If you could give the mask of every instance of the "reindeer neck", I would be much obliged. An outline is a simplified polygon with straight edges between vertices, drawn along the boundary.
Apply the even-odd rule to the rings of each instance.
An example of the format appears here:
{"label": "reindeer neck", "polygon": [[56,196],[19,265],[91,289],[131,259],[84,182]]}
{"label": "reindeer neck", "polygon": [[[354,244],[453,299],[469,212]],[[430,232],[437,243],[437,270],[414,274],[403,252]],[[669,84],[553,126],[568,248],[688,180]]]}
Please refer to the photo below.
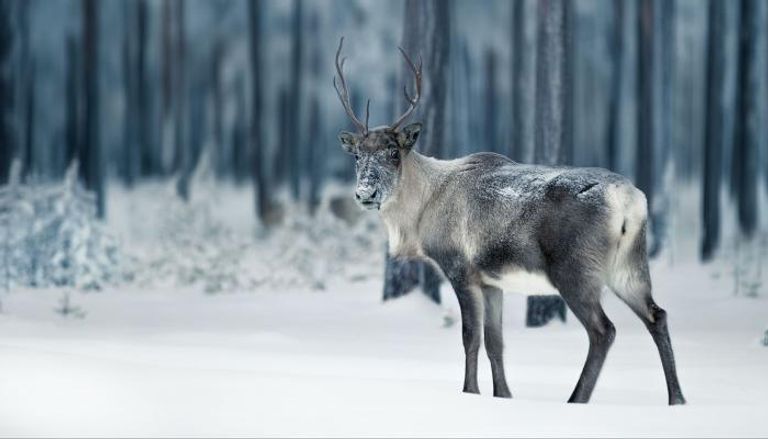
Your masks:
{"label": "reindeer neck", "polygon": [[382,218],[389,232],[390,244],[397,243],[403,244],[415,237],[419,219],[421,218],[424,210],[435,195],[438,188],[450,172],[450,162],[439,160],[411,151],[403,159],[399,183],[387,202],[382,206],[381,213]]}

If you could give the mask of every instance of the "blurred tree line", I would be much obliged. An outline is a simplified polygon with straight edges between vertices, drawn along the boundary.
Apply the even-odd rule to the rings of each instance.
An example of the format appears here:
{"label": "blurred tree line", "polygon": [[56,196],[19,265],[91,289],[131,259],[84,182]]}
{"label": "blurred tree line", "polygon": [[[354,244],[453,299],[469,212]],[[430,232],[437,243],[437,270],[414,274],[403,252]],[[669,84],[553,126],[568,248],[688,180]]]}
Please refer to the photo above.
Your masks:
{"label": "blurred tree line", "polygon": [[[522,162],[606,167],[629,176],[647,195],[651,211],[650,251],[655,255],[664,248],[676,184],[700,187],[702,211],[689,214],[702,217],[701,259],[712,260],[721,244],[724,206],[734,205],[741,235],[751,238],[760,226],[759,197],[768,185],[768,4],[762,0],[486,0],[396,0],[385,2],[366,0],[65,0],[0,0],[0,181],[5,182],[13,159],[21,161],[25,181],[59,180],[72,159],[79,160],[83,184],[97,195],[99,216],[108,214],[105,196],[108,184],[134,185],[145,179],[174,178],[179,197],[190,198],[193,172],[202,162],[218,178],[253,187],[254,214],[265,226],[279,223],[289,204],[314,213],[327,183],[353,179],[352,162],[338,150],[335,134],[348,124],[331,88],[333,50],[341,34],[351,42],[349,64],[353,103],[359,109],[370,96],[373,120],[387,124],[404,104],[400,90],[407,77],[396,46],[424,59],[425,93],[416,116],[426,124],[418,147],[427,154],[447,159],[480,150],[500,152]],[[388,264],[385,298],[419,285],[438,301],[439,279],[426,266]]]}

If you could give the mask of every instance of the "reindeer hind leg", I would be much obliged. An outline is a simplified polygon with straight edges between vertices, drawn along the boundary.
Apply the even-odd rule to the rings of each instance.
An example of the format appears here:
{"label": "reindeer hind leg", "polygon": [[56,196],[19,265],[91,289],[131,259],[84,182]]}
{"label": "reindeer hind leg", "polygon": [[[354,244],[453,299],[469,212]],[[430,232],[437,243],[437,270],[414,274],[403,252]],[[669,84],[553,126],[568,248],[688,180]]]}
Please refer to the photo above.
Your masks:
{"label": "reindeer hind leg", "polygon": [[655,303],[652,297],[652,288],[645,246],[645,226],[636,237],[632,247],[617,263],[609,277],[609,286],[621,300],[627,304],[642,321],[650,333],[659,351],[667,387],[669,405],[685,404],[686,401],[682,393],[677,375],[675,361],[667,323],[667,313]]}
{"label": "reindeer hind leg", "polygon": [[615,337],[615,327],[605,314],[600,303],[600,296],[602,285],[596,284],[565,290],[561,290],[561,294],[570,309],[585,328],[589,339],[589,351],[582,372],[568,403],[585,403],[589,401],[610,348]]}

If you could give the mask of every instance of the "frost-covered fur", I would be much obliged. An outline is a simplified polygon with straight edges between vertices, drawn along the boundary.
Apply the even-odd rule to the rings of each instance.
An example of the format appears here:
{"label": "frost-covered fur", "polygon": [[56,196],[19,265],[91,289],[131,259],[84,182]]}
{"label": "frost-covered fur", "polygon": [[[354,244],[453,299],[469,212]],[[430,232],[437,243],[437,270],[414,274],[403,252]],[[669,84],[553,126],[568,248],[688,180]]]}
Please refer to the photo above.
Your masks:
{"label": "frost-covered fur", "polygon": [[[616,330],[600,306],[601,290],[608,285],[643,319],[659,348],[668,386],[670,405],[684,402],[677,378],[664,312],[653,302],[645,248],[646,202],[644,195],[624,177],[602,169],[540,166],[518,164],[499,154],[481,153],[450,161],[435,160],[410,150],[415,138],[406,143],[399,140],[399,133],[384,127],[354,139],[343,146],[368,167],[363,182],[358,171],[358,183],[364,184],[366,194],[377,194],[376,202],[389,235],[390,252],[398,257],[426,259],[439,267],[453,286],[461,305],[466,364],[464,388],[466,392],[478,393],[476,369],[481,329],[485,332],[485,346],[491,360],[495,396],[510,396],[503,370],[501,324],[501,290],[518,290],[524,293],[558,292],[587,330],[590,341],[589,356],[570,402],[588,402]],[[400,162],[387,161],[395,149],[400,151]],[[386,175],[380,182],[371,176]]]}

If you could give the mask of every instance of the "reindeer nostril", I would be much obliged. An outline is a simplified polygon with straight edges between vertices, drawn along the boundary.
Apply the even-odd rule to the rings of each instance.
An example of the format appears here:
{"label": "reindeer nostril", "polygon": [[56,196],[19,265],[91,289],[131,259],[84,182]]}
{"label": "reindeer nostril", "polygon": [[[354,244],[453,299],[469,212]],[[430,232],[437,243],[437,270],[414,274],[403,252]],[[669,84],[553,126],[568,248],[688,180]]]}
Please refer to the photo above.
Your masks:
{"label": "reindeer nostril", "polygon": [[375,199],[375,198],[377,194],[377,190],[374,190],[369,197],[369,199]]}
{"label": "reindeer nostril", "polygon": [[355,193],[355,198],[358,200],[360,200],[361,197],[360,196],[358,193]]}

